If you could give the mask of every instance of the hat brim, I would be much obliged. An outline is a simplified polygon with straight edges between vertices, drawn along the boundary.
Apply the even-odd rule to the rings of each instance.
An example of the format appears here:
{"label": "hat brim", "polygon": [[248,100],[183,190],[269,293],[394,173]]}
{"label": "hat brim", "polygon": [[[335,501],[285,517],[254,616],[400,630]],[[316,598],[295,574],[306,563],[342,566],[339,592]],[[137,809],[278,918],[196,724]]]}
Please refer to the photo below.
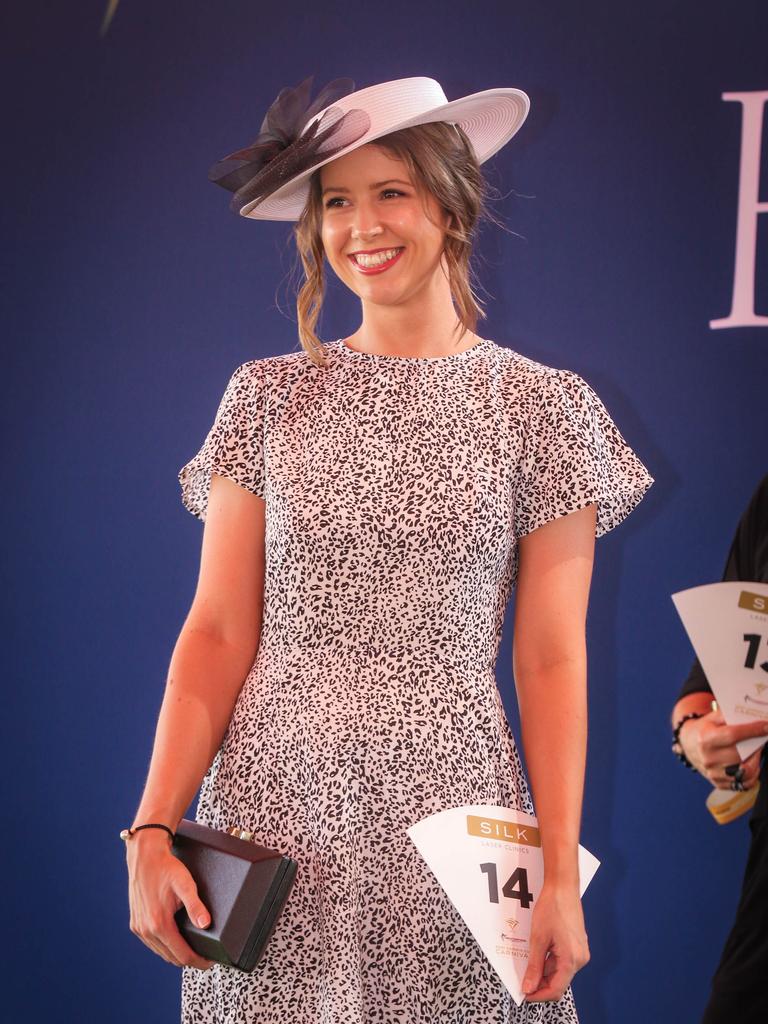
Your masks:
{"label": "hat brim", "polygon": [[366,144],[395,131],[418,124],[445,121],[458,124],[468,136],[480,165],[502,148],[520,129],[530,111],[530,99],[525,92],[512,88],[497,88],[479,92],[439,106],[377,132],[373,131],[332,156],[317,162],[267,197],[244,205],[239,214],[250,219],[286,221],[298,221],[305,206],[309,193],[308,179],[317,169]]}

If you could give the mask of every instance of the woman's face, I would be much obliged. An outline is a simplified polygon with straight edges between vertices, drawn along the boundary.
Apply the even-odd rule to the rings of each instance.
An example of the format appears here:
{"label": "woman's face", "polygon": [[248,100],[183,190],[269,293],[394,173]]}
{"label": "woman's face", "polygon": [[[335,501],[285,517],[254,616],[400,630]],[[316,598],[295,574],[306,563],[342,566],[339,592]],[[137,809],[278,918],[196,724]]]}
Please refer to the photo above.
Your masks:
{"label": "woman's face", "polygon": [[[323,210],[322,239],[327,259],[337,276],[364,301],[388,305],[406,302],[435,281],[436,275],[445,274],[440,266],[448,217],[431,194],[422,197],[418,194],[403,162],[370,142],[320,168]],[[380,267],[362,266],[353,254],[381,252],[394,249],[402,250]],[[433,222],[426,216],[425,205]]]}

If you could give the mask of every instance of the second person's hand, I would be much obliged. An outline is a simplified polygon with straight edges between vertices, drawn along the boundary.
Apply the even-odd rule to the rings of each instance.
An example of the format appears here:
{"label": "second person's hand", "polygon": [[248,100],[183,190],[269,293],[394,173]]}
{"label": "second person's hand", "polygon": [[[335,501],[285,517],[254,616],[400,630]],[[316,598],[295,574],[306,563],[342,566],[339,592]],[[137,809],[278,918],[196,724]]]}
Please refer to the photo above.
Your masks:
{"label": "second person's hand", "polygon": [[756,784],[759,773],[762,747],[742,762],[736,744],[746,739],[757,737],[768,738],[768,720],[758,720],[748,723],[728,725],[720,710],[684,722],[677,737],[684,754],[697,770],[717,788],[731,790],[734,776],[724,770],[729,766],[741,766],[743,771],[742,782],[744,789],[750,789]]}

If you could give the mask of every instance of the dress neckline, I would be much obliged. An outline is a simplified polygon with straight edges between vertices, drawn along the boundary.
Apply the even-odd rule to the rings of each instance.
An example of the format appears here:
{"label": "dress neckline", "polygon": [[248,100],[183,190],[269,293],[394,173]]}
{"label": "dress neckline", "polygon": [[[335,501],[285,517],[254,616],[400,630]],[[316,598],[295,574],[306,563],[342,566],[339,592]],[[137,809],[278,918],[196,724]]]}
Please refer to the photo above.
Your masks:
{"label": "dress neckline", "polygon": [[488,339],[482,339],[470,348],[443,356],[422,357],[369,353],[355,350],[346,345],[342,337],[333,343],[337,351],[345,357],[383,362],[408,363],[420,364],[431,363],[448,363],[462,361],[472,357],[490,348],[494,343]]}

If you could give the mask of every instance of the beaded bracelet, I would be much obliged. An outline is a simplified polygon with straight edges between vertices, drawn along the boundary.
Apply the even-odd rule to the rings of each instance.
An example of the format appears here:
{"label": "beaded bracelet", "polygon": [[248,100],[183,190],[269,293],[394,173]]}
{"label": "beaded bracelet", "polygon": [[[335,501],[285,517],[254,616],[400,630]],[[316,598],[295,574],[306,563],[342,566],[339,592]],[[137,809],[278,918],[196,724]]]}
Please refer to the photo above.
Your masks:
{"label": "beaded bracelet", "polygon": [[685,766],[694,771],[698,771],[685,754],[679,739],[679,734],[684,723],[689,720],[704,717],[703,713],[692,712],[687,714],[680,719],[673,730],[673,740],[671,749],[675,755]]}
{"label": "beaded bracelet", "polygon": [[126,841],[138,831],[147,828],[160,828],[166,830],[171,837],[172,842],[174,840],[175,836],[174,832],[166,825],[157,823],[149,823],[125,829],[120,832],[120,838]]}

